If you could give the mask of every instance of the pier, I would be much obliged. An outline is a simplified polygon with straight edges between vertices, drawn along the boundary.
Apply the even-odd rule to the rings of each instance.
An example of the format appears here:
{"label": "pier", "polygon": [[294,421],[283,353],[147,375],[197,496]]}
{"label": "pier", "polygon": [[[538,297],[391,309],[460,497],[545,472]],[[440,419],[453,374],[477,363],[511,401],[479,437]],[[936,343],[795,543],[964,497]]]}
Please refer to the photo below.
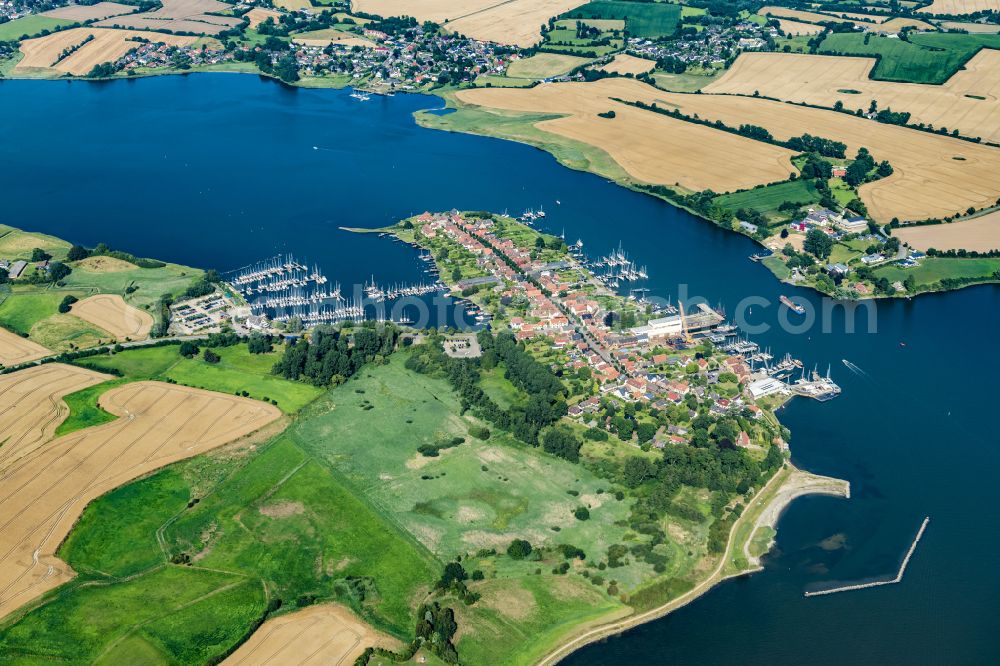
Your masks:
{"label": "pier", "polygon": [[929,516],[924,519],[918,532],[900,566],[897,574],[893,579],[849,585],[823,590],[815,591],[807,591],[803,593],[805,597],[819,596],[849,591],[900,583],[911,558],[929,523]]}

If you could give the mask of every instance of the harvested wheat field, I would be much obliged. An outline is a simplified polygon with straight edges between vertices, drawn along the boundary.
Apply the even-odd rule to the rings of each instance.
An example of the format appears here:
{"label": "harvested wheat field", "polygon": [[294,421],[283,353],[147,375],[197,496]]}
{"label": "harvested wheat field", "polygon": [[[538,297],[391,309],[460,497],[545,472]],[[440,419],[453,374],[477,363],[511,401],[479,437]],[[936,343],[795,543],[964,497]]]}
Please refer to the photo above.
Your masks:
{"label": "harvested wheat field", "polygon": [[324,47],[328,45],[335,44],[346,47],[360,46],[366,48],[375,48],[376,44],[370,40],[349,32],[329,28],[306,32],[293,36],[293,43],[311,46]]}
{"label": "harvested wheat field", "polygon": [[128,14],[137,11],[139,7],[110,2],[99,2],[92,5],[81,5],[73,4],[43,12],[41,15],[51,18],[78,21],[98,20],[120,15]]}
{"label": "harvested wheat field", "polygon": [[851,23],[858,26],[872,25],[863,21],[857,21],[836,16],[786,8],[778,6],[765,6],[758,10],[758,15],[763,16],[768,16],[776,18],[785,18],[808,23],[837,22]]}
{"label": "harvested wheat field", "polygon": [[936,27],[929,23],[916,19],[905,17],[896,17],[884,22],[879,26],[879,30],[884,32],[895,33],[901,32],[904,28],[914,28],[918,30],[929,31],[935,31]]}
{"label": "harvested wheat field", "polygon": [[[538,129],[597,147],[604,151],[631,176],[641,182],[673,186],[678,184],[689,190],[713,189],[717,192],[727,192],[784,179],[795,169],[790,162],[793,153],[789,150],[629,106],[613,101],[613,97],[631,98],[652,97],[658,92],[655,88],[628,78],[610,78],[591,83],[561,83],[543,84],[530,89],[478,89],[461,91],[455,94],[460,101],[478,106],[512,111],[563,114],[567,117],[537,122]],[[603,118],[597,114],[615,110],[616,118]]]}
{"label": "harvested wheat field", "polygon": [[776,53],[743,53],[722,77],[705,88],[705,93],[729,93],[751,95],[757,90],[762,95],[793,102],[801,102],[830,107],[840,100],[846,109],[867,108],[872,99],[877,100],[880,109],[911,112],[910,122],[957,129],[965,136],[979,137],[992,142],[1000,141],[1000,50],[983,49],[943,85],[883,82],[871,80],[870,75],[876,61],[868,58]]}
{"label": "harvested wheat field", "polygon": [[934,0],[929,6],[923,7],[916,11],[934,14],[961,15],[975,13],[982,11],[989,11],[1000,12],[1000,0]]}
{"label": "harvested wheat field", "polygon": [[[54,555],[56,549],[91,500],[152,470],[223,445],[255,431],[280,417],[280,411],[272,405],[234,396],[156,382],[136,382],[111,389],[100,398],[100,407],[121,418],[106,424],[75,432],[34,448],[0,471],[0,574],[0,618],[74,576],[72,570]],[[56,364],[12,374],[15,382],[33,382],[38,372],[55,368],[70,372],[77,370]],[[17,394],[9,391],[0,395],[0,411],[11,406]]]}
{"label": "harvested wheat field", "polygon": [[787,35],[813,35],[818,34],[824,30],[822,26],[785,19],[778,19],[780,29]]}
{"label": "harvested wheat field", "polygon": [[237,26],[243,22],[242,18],[231,16],[220,16],[216,14],[232,9],[232,5],[214,0],[161,0],[162,7],[151,11],[106,19],[93,24],[100,27],[135,28],[145,30],[168,30],[174,32],[186,32],[213,35]]}
{"label": "harvested wheat field", "polygon": [[51,351],[36,343],[0,327],[0,366],[12,366],[38,359],[50,355]]}
{"label": "harvested wheat field", "polygon": [[618,94],[620,98],[656,102],[663,108],[677,108],[688,116],[696,114],[707,120],[720,120],[733,128],[745,123],[765,127],[777,138],[782,140],[807,133],[844,142],[852,155],[861,147],[869,148],[876,160],[888,160],[896,171],[891,176],[862,186],[859,193],[874,220],[885,223],[895,217],[905,221],[951,216],[970,207],[982,208],[994,205],[1000,194],[1000,149],[869,120],[838,112],[808,108],[760,98],[705,94],[693,95],[659,92],[639,82],[623,79],[617,81],[632,85]]}
{"label": "harvested wheat field", "polygon": [[[85,75],[96,65],[116,60],[140,44],[135,39],[140,38],[172,45],[187,45],[196,41],[197,37],[165,34],[152,35],[148,32],[87,27],[56,32],[46,36],[24,41],[19,47],[25,56],[16,66],[14,70],[36,69],[43,68],[76,75]],[[79,47],[66,57],[61,57],[64,50]],[[90,35],[92,40],[84,43]]]}
{"label": "harvested wheat field", "polygon": [[1000,249],[1000,210],[968,220],[962,220],[947,224],[906,227],[902,227],[893,230],[893,235],[917,249],[923,250],[934,248],[941,250],[962,249],[981,252]]}
{"label": "harvested wheat field", "polygon": [[69,394],[114,378],[88,369],[60,364],[47,364],[0,376],[0,434],[0,472],[27,455],[31,455],[37,448],[51,440],[56,428],[67,416],[69,411],[62,399]]}
{"label": "harvested wheat field", "polygon": [[71,314],[110,333],[120,341],[126,339],[139,340],[147,338],[154,323],[153,317],[148,313],[127,304],[121,296],[116,294],[98,294],[79,301],[71,306]]}
{"label": "harvested wheat field", "polygon": [[259,7],[255,7],[244,15],[244,18],[249,19],[249,29],[255,29],[270,17],[276,23],[278,22],[281,12],[269,9]]}
{"label": "harvested wheat field", "polygon": [[525,47],[530,47],[541,41],[540,26],[552,18],[584,4],[586,0],[371,0],[356,0],[351,4],[355,10],[382,16],[412,16],[419,21],[430,20],[441,24],[448,30],[481,40]]}
{"label": "harvested wheat field", "polygon": [[648,72],[655,68],[656,63],[654,61],[625,54],[618,54],[607,64],[600,67],[603,71],[621,74],[631,74],[636,75]]}
{"label": "harvested wheat field", "polygon": [[375,646],[394,648],[399,642],[376,631],[360,620],[349,610],[339,605],[323,604],[268,620],[235,652],[222,663],[227,666],[262,666],[266,664],[294,666],[349,665],[368,647]]}
{"label": "harvested wheat field", "polygon": [[973,34],[995,34],[1000,32],[1000,25],[995,24],[972,22],[967,22],[945,21],[940,24],[942,29],[947,30],[955,29],[956,30],[963,30]]}

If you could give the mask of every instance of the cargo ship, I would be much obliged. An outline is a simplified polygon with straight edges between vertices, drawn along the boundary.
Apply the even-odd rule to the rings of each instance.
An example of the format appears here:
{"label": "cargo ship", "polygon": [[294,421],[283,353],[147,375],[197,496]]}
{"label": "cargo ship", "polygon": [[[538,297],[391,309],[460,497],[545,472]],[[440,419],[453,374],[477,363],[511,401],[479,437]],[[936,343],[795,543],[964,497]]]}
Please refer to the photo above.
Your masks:
{"label": "cargo ship", "polygon": [[793,311],[798,314],[804,314],[806,310],[802,306],[794,302],[789,298],[787,296],[781,295],[779,299],[782,304],[783,304]]}

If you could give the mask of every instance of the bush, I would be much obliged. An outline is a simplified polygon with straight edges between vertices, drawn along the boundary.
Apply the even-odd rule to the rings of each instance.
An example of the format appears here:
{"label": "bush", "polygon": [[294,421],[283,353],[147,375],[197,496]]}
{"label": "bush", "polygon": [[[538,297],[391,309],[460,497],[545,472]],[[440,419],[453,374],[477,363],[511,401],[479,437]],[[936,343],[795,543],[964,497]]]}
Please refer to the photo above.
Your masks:
{"label": "bush", "polygon": [[581,506],[577,508],[574,512],[574,516],[581,521],[589,520],[590,516],[589,509]]}
{"label": "bush", "polygon": [[197,343],[192,341],[185,341],[180,344],[179,351],[180,355],[191,359],[199,353],[200,349]]}
{"label": "bush", "polygon": [[210,349],[206,349],[204,352],[203,357],[206,362],[212,364],[216,364],[220,362],[221,358],[217,353]]}
{"label": "bush", "polygon": [[58,312],[63,314],[70,312],[72,305],[78,301],[76,297],[72,295],[66,295],[62,300],[58,307]]}
{"label": "bush", "polygon": [[532,552],[532,546],[528,541],[521,539],[514,539],[507,549],[507,555],[513,559],[520,560],[529,556]]}
{"label": "bush", "polygon": [[474,425],[469,428],[470,435],[476,438],[484,441],[489,439],[491,435],[490,429],[482,426],[476,426]]}

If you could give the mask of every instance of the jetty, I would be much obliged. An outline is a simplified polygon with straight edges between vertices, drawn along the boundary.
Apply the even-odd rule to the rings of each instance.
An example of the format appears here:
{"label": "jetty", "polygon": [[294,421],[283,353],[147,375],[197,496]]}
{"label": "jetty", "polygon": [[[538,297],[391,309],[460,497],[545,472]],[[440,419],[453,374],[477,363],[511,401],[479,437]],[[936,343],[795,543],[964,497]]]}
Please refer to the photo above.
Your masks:
{"label": "jetty", "polygon": [[923,521],[920,528],[904,558],[895,577],[891,579],[843,586],[817,591],[805,591],[803,596],[807,597],[818,596],[863,589],[899,583],[902,581],[905,571],[914,552],[925,531],[930,519],[928,515]]}

